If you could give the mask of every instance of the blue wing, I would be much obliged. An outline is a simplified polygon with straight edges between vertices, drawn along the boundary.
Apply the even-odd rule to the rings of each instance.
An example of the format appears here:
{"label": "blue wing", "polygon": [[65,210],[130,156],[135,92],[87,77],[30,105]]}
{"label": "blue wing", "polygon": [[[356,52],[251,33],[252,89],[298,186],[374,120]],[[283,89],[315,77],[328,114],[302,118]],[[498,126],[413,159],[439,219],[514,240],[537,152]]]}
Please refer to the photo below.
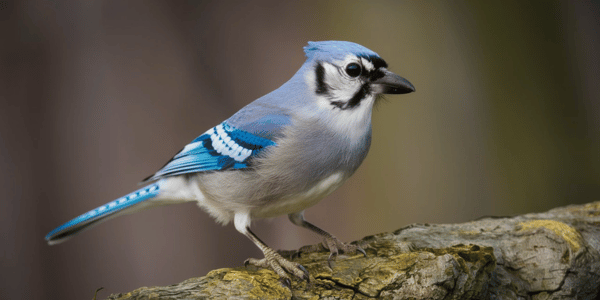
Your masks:
{"label": "blue wing", "polygon": [[250,167],[252,158],[254,157],[267,147],[276,145],[275,142],[269,139],[237,128],[232,126],[225,121],[209,130],[197,138],[187,145],[168,162],[164,167],[154,174],[143,180],[150,181],[166,177],[199,172],[236,169],[244,169]]}

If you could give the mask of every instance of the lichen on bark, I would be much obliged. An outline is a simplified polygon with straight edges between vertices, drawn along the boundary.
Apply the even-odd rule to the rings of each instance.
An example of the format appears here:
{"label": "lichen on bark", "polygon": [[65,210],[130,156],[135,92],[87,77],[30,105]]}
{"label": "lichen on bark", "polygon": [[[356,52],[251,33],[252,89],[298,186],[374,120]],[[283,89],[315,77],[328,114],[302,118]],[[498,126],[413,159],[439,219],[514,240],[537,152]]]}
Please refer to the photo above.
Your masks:
{"label": "lichen on bark", "polygon": [[[339,299],[596,299],[600,288],[600,202],[559,208],[543,213],[497,218],[491,217],[460,224],[414,224],[390,233],[383,233],[367,237],[357,242],[365,248],[367,255],[341,255],[333,264],[333,270],[327,264],[328,251],[317,246],[293,259],[305,266],[311,275],[310,282],[294,281],[291,289],[284,287],[275,273],[269,270],[252,267],[213,270],[203,277],[193,278],[168,287],[143,287],[128,293],[112,295],[108,299]],[[286,256],[296,251],[280,251]]]}

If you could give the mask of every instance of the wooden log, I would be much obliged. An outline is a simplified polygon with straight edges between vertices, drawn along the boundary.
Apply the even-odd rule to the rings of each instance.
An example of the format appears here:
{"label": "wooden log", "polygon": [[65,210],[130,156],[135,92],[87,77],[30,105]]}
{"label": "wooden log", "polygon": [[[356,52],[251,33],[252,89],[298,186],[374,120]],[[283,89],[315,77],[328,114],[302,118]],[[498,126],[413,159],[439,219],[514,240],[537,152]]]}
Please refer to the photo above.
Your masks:
{"label": "wooden log", "polygon": [[[390,233],[383,233],[366,237],[356,243],[364,246],[368,255],[340,255],[330,269],[327,262],[329,252],[320,246],[305,247],[301,255],[293,260],[302,264],[311,274],[311,282],[293,281],[291,290],[283,286],[273,271],[251,267],[244,267],[213,270],[203,277],[192,278],[175,285],[163,287],[143,287],[128,293],[111,295],[108,299],[354,299],[597,299],[600,288],[600,202],[558,208],[542,213],[535,213],[512,217],[488,217],[461,224],[414,224]],[[279,251],[286,256],[297,251]]]}

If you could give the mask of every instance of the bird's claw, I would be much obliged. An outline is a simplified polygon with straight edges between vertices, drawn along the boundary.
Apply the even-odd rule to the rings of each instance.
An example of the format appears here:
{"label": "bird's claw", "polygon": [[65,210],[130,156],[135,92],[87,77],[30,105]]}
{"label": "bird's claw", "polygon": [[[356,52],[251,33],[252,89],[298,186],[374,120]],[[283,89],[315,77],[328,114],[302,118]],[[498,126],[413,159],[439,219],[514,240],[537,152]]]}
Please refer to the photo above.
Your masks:
{"label": "bird's claw", "polygon": [[326,237],[322,244],[324,248],[328,249],[330,250],[330,254],[327,261],[330,268],[333,269],[332,265],[332,261],[336,260],[337,256],[338,256],[340,251],[343,253],[360,252],[366,257],[367,255],[364,249],[357,245],[345,243],[333,236],[329,237]]}
{"label": "bird's claw", "polygon": [[362,247],[358,246],[357,246],[356,250],[360,252],[365,256],[363,257],[367,257],[367,253],[366,252]]}
{"label": "bird's claw", "polygon": [[329,268],[333,270],[332,261],[337,257],[338,253],[337,248],[335,252],[333,251],[330,252],[330,255],[329,255],[327,260]]}
{"label": "bird's claw", "polygon": [[260,267],[270,269],[279,275],[281,283],[288,288],[291,287],[291,281],[288,273],[293,275],[298,278],[303,280],[310,281],[310,276],[308,272],[305,267],[298,263],[287,260],[277,253],[273,251],[265,251],[265,258],[259,259],[250,258],[245,261],[244,264],[246,267],[250,264]]}
{"label": "bird's claw", "polygon": [[281,284],[289,289],[291,289],[291,282],[290,278],[286,277],[280,277],[279,281],[280,281]]}

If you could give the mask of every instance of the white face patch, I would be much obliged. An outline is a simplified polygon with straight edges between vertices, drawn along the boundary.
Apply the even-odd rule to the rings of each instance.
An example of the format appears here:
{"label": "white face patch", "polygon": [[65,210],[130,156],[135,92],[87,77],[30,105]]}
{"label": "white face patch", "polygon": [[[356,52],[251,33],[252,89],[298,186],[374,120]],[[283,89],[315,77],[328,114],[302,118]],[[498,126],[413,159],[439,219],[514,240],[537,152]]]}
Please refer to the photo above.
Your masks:
{"label": "white face patch", "polygon": [[329,88],[327,96],[330,102],[338,101],[344,103],[348,102],[358,91],[361,87],[363,83],[359,78],[352,78],[346,74],[343,67],[339,68],[333,64],[324,63],[323,66],[325,69],[325,74],[324,78],[325,82]]}
{"label": "white face patch", "polygon": [[[343,61],[335,61],[334,64],[325,62],[319,62],[322,69],[322,74],[318,75],[317,68],[319,68],[319,64],[314,65],[314,71],[310,72],[306,72],[305,79],[307,84],[312,91],[315,91],[315,97],[317,106],[321,112],[325,112],[325,114],[320,114],[320,118],[332,131],[348,138],[352,144],[361,142],[364,135],[370,128],[371,113],[376,96],[372,93],[365,94],[358,105],[350,108],[343,109],[360,90],[365,82],[360,77],[352,78],[346,73],[345,68],[349,63],[358,63],[367,71],[374,68],[373,64],[366,59],[357,57],[352,55],[347,55]],[[325,86],[326,90],[322,93],[317,92],[319,85],[319,75]],[[306,111],[306,115],[310,115],[311,111]]]}
{"label": "white face patch", "polygon": [[[340,108],[345,106],[361,88],[364,83],[359,76],[354,78],[346,74],[345,67],[351,63],[360,63],[360,60],[355,56],[349,55],[342,61],[335,61],[334,63],[320,62],[314,66],[315,71],[311,72],[306,72],[305,80],[310,89],[315,92],[317,100],[317,104],[320,108],[327,109],[337,106]],[[321,68],[321,74],[317,76],[316,72],[317,68]],[[322,88],[320,93],[319,88]]]}
{"label": "white face patch", "polygon": [[364,68],[369,72],[374,71],[375,69],[374,65],[368,60],[362,57],[360,59]]}

